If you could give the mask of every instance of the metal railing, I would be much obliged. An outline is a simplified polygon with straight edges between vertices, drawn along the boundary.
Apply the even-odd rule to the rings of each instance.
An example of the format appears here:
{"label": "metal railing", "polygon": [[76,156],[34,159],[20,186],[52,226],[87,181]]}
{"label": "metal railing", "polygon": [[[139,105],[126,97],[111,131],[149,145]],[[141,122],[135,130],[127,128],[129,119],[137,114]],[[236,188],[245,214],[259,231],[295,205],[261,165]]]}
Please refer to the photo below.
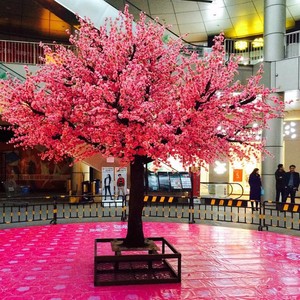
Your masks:
{"label": "metal railing", "polygon": [[[33,64],[34,65],[43,63],[41,59],[44,55],[43,50],[39,43],[35,42],[20,41],[6,40],[0,40],[0,62],[5,63]],[[251,40],[245,40],[225,39],[224,43],[226,55],[229,57],[231,55],[236,55],[241,57],[240,64],[253,65],[263,61],[263,44],[258,44]],[[285,58],[297,57],[300,56],[300,31],[285,34]],[[195,45],[187,44],[186,46],[189,50],[197,52],[200,56],[210,52],[211,48],[199,45]],[[48,47],[55,48],[56,45],[47,43]]]}
{"label": "metal railing", "polygon": [[[18,41],[4,40],[0,40],[0,61],[5,63],[9,63],[32,64],[40,64],[41,62],[40,57],[44,56],[43,55],[43,49],[41,48],[39,43],[33,42]],[[53,45],[48,45],[51,46]]]}
{"label": "metal railing", "polygon": [[[238,39],[240,40],[230,39],[225,39],[225,51],[228,56],[232,55],[236,55],[241,57],[241,64],[249,65],[253,65],[262,62],[264,57],[264,52],[263,41],[261,38],[261,45],[254,40]],[[295,31],[297,32],[293,32],[285,34],[285,58],[300,57],[300,31]]]}
{"label": "metal railing", "polygon": [[56,224],[59,220],[97,218],[97,219],[108,218],[118,218],[125,221],[126,215],[124,210],[126,198],[121,196],[120,201],[106,200],[104,195],[85,195],[77,195],[74,197],[79,199],[73,203],[74,196],[65,195],[57,196],[31,197],[16,197],[2,198],[3,203],[0,206],[0,224],[5,224],[41,221],[48,221],[52,224]]}
{"label": "metal railing", "polygon": [[[280,203],[269,201],[262,202],[258,211],[253,210],[251,201],[238,199],[206,198],[197,199],[193,198],[189,198],[158,196],[145,196],[144,202],[143,215],[143,219],[161,218],[165,220],[170,219],[177,221],[183,220],[189,223],[207,221],[245,224],[257,226],[258,230],[268,229],[272,227],[300,231],[300,204]],[[87,195],[77,196],[81,201],[72,204],[71,199],[73,196],[62,196],[41,197],[34,199],[30,197],[30,202],[25,198],[12,198],[0,199],[5,202],[0,205],[0,224],[27,223],[39,221],[49,222],[56,225],[59,221],[93,219],[101,220],[105,219],[126,221],[128,214],[128,195],[120,201],[106,200],[104,195],[94,195],[87,197]]]}
{"label": "metal railing", "polygon": [[259,230],[263,230],[264,228],[267,230],[271,227],[283,228],[285,229],[300,230],[300,204],[294,204],[278,202],[270,201],[264,201],[262,204],[262,212],[261,210],[262,218]]}
{"label": "metal railing", "polygon": [[288,33],[284,36],[286,36],[285,41],[285,57],[288,58],[296,57],[300,56],[300,31],[295,31],[297,32]]}
{"label": "metal railing", "polygon": [[235,55],[240,57],[241,59],[240,64],[249,65],[253,65],[259,63],[263,61],[263,45],[258,45],[252,40],[242,40],[226,39],[224,43],[226,55],[228,56],[228,59],[231,55]]}
{"label": "metal railing", "polygon": [[221,201],[213,203],[211,199],[207,199],[204,203],[194,205],[194,220],[217,221],[219,222],[247,224],[260,226],[261,221],[259,212],[253,212],[249,201],[245,200],[240,200],[237,202],[227,202],[222,203]]}
{"label": "metal railing", "polygon": [[[36,42],[22,41],[4,40],[0,40],[0,62],[4,63],[25,64],[32,65],[43,64],[42,57],[44,57],[44,51],[40,43]],[[58,45],[56,44],[52,43],[43,43],[53,49]],[[68,44],[64,46],[69,46]]]}
{"label": "metal railing", "polygon": [[203,198],[226,198],[237,199],[241,198],[244,194],[244,190],[243,186],[239,183],[235,182],[200,182],[200,197]]}

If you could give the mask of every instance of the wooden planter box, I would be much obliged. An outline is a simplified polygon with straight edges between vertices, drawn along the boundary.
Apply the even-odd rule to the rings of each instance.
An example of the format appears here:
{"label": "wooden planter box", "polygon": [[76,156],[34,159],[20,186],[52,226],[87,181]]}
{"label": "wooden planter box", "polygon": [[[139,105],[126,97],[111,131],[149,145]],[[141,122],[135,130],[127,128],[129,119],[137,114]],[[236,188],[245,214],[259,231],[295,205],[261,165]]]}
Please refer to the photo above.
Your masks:
{"label": "wooden planter box", "polygon": [[94,285],[99,286],[138,284],[169,283],[177,283],[181,282],[181,255],[168,241],[161,237],[152,237],[145,240],[146,246],[139,248],[126,248],[121,245],[124,239],[117,239],[108,238],[95,240],[94,271]]}

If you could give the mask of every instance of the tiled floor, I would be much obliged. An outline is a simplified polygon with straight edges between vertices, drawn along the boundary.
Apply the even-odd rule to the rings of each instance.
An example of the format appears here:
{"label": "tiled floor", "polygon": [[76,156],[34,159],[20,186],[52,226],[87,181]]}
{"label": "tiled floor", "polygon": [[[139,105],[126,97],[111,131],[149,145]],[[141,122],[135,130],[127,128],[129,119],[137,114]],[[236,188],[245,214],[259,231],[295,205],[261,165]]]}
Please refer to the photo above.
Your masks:
{"label": "tiled floor", "polygon": [[94,239],[99,238],[113,238],[124,237],[126,233],[126,223],[118,222],[103,222],[101,223],[83,223],[36,226],[4,229],[0,230],[0,300],[13,300],[46,299],[57,300],[61,299],[116,300],[213,299],[300,299],[300,237],[269,232],[225,227],[194,224],[145,222],[144,227],[145,236],[164,236],[182,255],[182,284],[132,285],[125,286],[93,287],[93,269]]}

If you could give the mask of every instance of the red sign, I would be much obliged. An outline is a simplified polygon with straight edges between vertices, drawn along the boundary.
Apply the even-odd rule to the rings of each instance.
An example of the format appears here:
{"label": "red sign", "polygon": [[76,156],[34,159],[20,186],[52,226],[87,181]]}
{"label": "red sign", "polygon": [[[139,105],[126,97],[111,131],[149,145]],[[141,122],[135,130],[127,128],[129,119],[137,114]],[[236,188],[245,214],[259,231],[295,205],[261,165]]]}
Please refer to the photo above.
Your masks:
{"label": "red sign", "polygon": [[243,170],[241,169],[234,169],[233,172],[233,182],[242,182],[243,180]]}
{"label": "red sign", "polygon": [[190,168],[190,171],[192,183],[192,196],[195,197],[199,197],[200,195],[200,168]]}

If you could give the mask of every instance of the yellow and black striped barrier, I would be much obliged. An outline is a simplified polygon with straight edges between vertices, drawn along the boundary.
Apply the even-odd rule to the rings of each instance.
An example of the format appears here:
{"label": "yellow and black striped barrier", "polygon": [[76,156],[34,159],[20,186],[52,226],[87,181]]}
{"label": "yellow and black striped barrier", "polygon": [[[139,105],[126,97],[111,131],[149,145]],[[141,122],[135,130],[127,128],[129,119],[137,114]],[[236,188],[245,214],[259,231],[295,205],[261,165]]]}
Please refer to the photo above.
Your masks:
{"label": "yellow and black striped barrier", "polygon": [[248,205],[248,201],[244,200],[234,199],[219,199],[209,198],[205,198],[204,201],[206,205],[216,206],[220,206],[237,207],[247,207]]}
{"label": "yellow and black striped barrier", "polygon": [[[189,223],[193,223],[197,220],[219,221],[240,223],[258,225],[260,230],[276,227],[296,230],[300,231],[300,203],[293,204],[270,201],[265,201],[259,204],[259,210],[251,210],[250,200],[207,198],[196,199],[178,196],[155,195],[147,195],[143,197],[144,205],[143,216],[180,219],[187,219]],[[63,219],[105,217],[121,217],[122,222],[127,220],[127,212],[129,201],[128,196],[122,198],[122,202],[118,203],[114,201],[81,203],[71,204],[68,200],[69,195],[63,196],[47,196],[39,201],[33,199],[32,203],[20,203],[19,199],[12,201],[10,197],[10,203],[3,203],[0,207],[0,224],[39,221],[45,221],[49,220],[51,224],[56,224],[58,220]]]}
{"label": "yellow and black striped barrier", "polygon": [[145,195],[143,199],[145,205],[143,209],[143,216],[148,217],[159,217],[181,219],[188,219],[190,224],[195,222],[193,218],[194,213],[193,206],[193,199],[185,196],[168,196],[162,195],[164,196],[152,195]]}
{"label": "yellow and black striped barrier", "polygon": [[291,212],[296,213],[300,212],[300,206],[299,204],[289,203],[280,203],[279,202],[278,207],[281,212]]}
{"label": "yellow and black striped barrier", "polygon": [[160,196],[151,196],[147,195],[145,196],[144,197],[144,202],[159,203],[170,203],[177,202],[177,197]]}

